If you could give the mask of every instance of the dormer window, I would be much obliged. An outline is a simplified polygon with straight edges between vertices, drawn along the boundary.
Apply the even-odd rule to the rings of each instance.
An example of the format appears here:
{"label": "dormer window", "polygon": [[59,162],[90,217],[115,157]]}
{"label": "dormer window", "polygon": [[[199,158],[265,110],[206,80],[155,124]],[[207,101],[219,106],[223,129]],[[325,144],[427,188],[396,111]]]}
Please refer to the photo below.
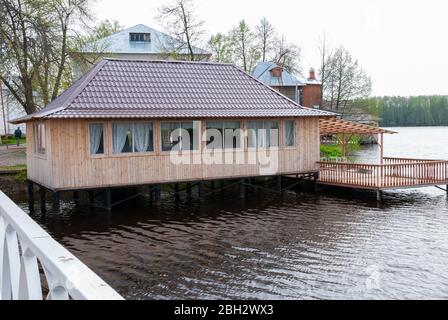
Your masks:
{"label": "dormer window", "polygon": [[130,41],[133,42],[150,42],[151,40],[151,34],[149,33],[130,33]]}

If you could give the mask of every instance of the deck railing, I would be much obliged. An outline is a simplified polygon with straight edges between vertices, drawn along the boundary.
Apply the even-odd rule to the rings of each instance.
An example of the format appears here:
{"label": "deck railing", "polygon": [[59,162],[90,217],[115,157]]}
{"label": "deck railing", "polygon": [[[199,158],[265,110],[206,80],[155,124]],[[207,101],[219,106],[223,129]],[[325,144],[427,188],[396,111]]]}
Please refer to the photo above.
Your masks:
{"label": "deck railing", "polygon": [[[428,185],[440,185],[448,183],[448,161],[428,160],[393,158],[387,158],[386,164],[365,164],[349,163],[327,162],[318,162],[319,172],[319,181],[323,183],[353,187],[376,189],[419,186]],[[398,163],[391,163],[394,161]]]}
{"label": "deck railing", "polygon": [[123,298],[97,275],[55,240],[46,232],[31,218],[4,194],[0,190],[0,300],[42,300],[45,295],[48,300],[122,300]]}

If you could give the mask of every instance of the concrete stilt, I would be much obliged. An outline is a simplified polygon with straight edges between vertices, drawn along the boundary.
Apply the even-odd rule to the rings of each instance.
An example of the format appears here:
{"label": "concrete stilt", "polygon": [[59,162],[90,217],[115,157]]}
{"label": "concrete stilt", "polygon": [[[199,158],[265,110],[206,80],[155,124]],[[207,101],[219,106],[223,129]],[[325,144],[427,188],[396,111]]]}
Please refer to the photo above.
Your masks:
{"label": "concrete stilt", "polygon": [[78,207],[80,206],[80,196],[78,191],[74,191],[73,194],[73,199],[75,203],[75,206]]}
{"label": "concrete stilt", "polygon": [[283,181],[282,176],[277,176],[276,181],[276,189],[278,192],[282,192],[282,183]]}
{"label": "concrete stilt", "polygon": [[247,183],[250,185],[247,187],[247,191],[253,192],[251,191],[253,191],[252,182],[252,178],[248,178],[247,181]]}
{"label": "concrete stilt", "polygon": [[187,185],[186,189],[188,197],[190,198],[192,194],[192,185],[191,183],[187,183]]}
{"label": "concrete stilt", "polygon": [[40,200],[40,206],[42,214],[45,214],[46,212],[46,191],[44,187],[40,186],[39,190]]}
{"label": "concrete stilt", "polygon": [[203,183],[202,181],[198,183],[198,196],[201,201],[205,200],[204,199],[204,181]]}
{"label": "concrete stilt", "polygon": [[52,205],[53,211],[59,213],[60,211],[60,193],[58,192],[53,192],[52,195]]}
{"label": "concrete stilt", "polygon": [[154,199],[154,189],[152,185],[149,185],[148,188],[148,192],[150,203],[152,203]]}
{"label": "concrete stilt", "polygon": [[160,206],[161,204],[161,192],[162,190],[161,185],[157,185],[155,186],[154,197],[155,195],[154,203],[156,206]]}
{"label": "concrete stilt", "polygon": [[34,195],[34,184],[32,181],[28,180],[27,185],[28,198],[29,210],[32,215],[34,212],[34,200],[35,202]]}
{"label": "concrete stilt", "polygon": [[240,195],[240,199],[244,199],[246,196],[246,183],[245,185],[246,181],[245,180],[241,180],[239,187]]}
{"label": "concrete stilt", "polygon": [[378,202],[382,201],[383,193],[381,190],[377,190],[377,201],[380,201]]}
{"label": "concrete stilt", "polygon": [[106,189],[104,192],[104,200],[103,204],[106,209],[110,211],[111,209],[112,211],[112,202],[111,189]]}
{"label": "concrete stilt", "polygon": [[95,195],[94,191],[88,191],[88,198],[89,206],[90,210],[93,210],[94,209]]}

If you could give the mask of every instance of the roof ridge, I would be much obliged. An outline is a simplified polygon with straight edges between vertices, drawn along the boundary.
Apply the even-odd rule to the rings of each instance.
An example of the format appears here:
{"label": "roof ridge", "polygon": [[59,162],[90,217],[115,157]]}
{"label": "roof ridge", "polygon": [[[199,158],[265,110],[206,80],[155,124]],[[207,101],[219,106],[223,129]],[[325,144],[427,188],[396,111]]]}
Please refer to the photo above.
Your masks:
{"label": "roof ridge", "polygon": [[60,107],[53,109],[49,110],[46,112],[43,111],[40,115],[41,117],[45,117],[49,115],[57,113],[66,109],[70,106],[70,105],[78,96],[88,85],[103,67],[103,66],[108,63],[106,59],[102,59],[99,63],[97,63],[93,69],[90,72],[82,81],[80,85],[73,91],[67,99]]}
{"label": "roof ridge", "polygon": [[285,99],[289,102],[291,102],[295,105],[302,109],[306,110],[310,109],[315,111],[315,109],[309,108],[302,106],[284,95],[278,91],[267,85],[260,80],[256,78],[250,74],[246,72],[239,67],[235,65],[232,64],[232,66],[241,72],[247,75],[254,80],[263,86],[267,88],[281,97]]}
{"label": "roof ridge", "polygon": [[233,66],[233,64],[229,63],[210,61],[195,61],[177,60],[149,59],[139,59],[119,58],[109,57],[105,57],[101,60],[105,60],[121,62],[135,62],[156,63],[163,63],[184,64],[197,64],[212,65]]}

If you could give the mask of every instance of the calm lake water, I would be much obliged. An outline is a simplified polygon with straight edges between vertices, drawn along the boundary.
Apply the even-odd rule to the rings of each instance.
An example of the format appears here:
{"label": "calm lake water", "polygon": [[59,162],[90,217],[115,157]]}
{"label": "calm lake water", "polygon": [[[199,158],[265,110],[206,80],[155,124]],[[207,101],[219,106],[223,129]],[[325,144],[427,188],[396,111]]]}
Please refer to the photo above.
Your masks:
{"label": "calm lake water", "polygon": [[[183,198],[177,203],[172,195],[164,193],[163,206],[159,209],[149,206],[144,198],[116,209],[113,213],[77,212],[69,202],[63,204],[63,214],[52,214],[50,210],[44,219],[38,211],[34,218],[59,241],[128,299],[375,299],[397,299],[448,298],[448,202],[446,193],[433,187],[423,189],[385,192],[383,204],[378,204],[374,194],[366,192],[338,191],[327,190],[317,195],[309,193],[287,193],[281,197],[255,191],[244,200],[239,200],[237,190],[229,190],[210,198],[203,204]],[[448,159],[448,127],[442,128],[394,128],[401,134],[386,137],[386,155],[422,158]],[[374,162],[378,156],[377,147],[368,147],[356,156]],[[23,200],[20,204],[27,210]]]}

